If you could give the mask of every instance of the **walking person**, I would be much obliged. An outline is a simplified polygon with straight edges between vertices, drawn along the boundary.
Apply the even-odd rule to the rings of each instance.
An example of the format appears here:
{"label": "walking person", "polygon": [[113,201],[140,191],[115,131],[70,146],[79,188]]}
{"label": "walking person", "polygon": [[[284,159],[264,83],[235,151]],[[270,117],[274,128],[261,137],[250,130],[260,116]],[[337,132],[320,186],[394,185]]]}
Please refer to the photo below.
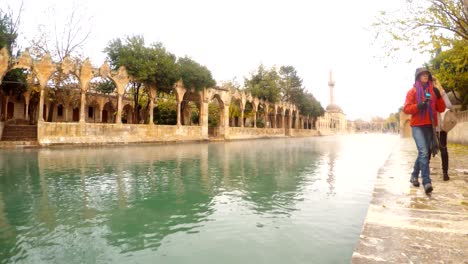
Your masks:
{"label": "walking person", "polygon": [[[441,93],[446,106],[446,111],[443,113],[438,113],[439,123],[437,127],[440,145],[440,149],[442,164],[443,180],[447,182],[450,178],[448,175],[449,159],[447,147],[447,137],[448,131],[455,125],[454,120],[446,120],[450,118],[447,110],[452,110],[452,105],[445,91],[441,85],[435,77],[433,78],[434,87],[437,87]],[[442,124],[444,123],[448,123],[444,126]]]}
{"label": "walking person", "polygon": [[420,171],[425,194],[430,194],[433,190],[430,176],[429,161],[429,156],[431,152],[431,147],[434,135],[433,130],[438,124],[438,117],[437,113],[445,111],[446,106],[439,90],[433,86],[432,76],[429,70],[425,68],[417,68],[415,74],[415,82],[413,86],[407,93],[403,111],[407,114],[411,114],[410,125],[412,130],[412,134],[417,147],[418,153],[411,176],[410,181],[415,187],[421,186],[418,179]]}

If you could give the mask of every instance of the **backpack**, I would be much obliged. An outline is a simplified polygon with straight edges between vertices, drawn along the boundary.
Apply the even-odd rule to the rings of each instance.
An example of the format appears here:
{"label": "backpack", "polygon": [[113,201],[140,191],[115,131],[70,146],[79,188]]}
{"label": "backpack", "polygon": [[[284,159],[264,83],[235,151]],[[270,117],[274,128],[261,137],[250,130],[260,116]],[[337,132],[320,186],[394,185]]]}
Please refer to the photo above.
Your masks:
{"label": "backpack", "polygon": [[449,110],[444,114],[441,126],[441,130],[447,132],[449,132],[457,123],[457,118],[456,114],[453,110]]}

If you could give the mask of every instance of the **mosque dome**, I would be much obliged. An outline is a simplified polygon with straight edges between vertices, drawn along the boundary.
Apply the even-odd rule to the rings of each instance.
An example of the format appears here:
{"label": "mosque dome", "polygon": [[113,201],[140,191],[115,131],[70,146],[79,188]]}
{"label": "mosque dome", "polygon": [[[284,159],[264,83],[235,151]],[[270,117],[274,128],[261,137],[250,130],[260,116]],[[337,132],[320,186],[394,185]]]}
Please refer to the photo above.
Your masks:
{"label": "mosque dome", "polygon": [[338,112],[342,113],[343,112],[341,108],[336,104],[332,103],[331,103],[326,107],[326,111],[329,112],[333,112],[337,113]]}

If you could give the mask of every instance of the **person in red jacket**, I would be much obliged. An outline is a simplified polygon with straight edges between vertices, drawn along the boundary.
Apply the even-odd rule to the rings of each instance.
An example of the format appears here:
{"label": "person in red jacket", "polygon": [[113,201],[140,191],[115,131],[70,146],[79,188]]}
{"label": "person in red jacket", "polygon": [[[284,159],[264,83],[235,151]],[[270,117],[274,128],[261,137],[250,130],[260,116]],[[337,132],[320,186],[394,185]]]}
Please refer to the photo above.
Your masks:
{"label": "person in red jacket", "polygon": [[433,86],[432,76],[429,70],[425,68],[417,68],[415,74],[415,84],[407,93],[403,111],[407,114],[411,115],[410,125],[412,130],[412,134],[417,147],[418,153],[411,176],[410,181],[415,187],[419,187],[418,175],[421,171],[422,183],[427,194],[431,193],[433,189],[430,176],[429,163],[429,157],[431,153],[431,143],[433,139],[433,127],[436,127],[438,123],[438,116],[437,112],[441,112],[445,111],[446,106],[439,90]]}

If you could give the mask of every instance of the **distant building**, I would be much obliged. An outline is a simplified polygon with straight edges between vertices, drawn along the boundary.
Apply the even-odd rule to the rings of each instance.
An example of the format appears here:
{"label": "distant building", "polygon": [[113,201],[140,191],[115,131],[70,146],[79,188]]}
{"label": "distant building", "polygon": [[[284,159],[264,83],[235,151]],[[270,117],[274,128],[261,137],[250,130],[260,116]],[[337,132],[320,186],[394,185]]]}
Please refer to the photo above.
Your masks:
{"label": "distant building", "polygon": [[335,83],[332,77],[332,71],[330,71],[329,82],[328,82],[330,93],[330,104],[326,107],[325,111],[324,116],[318,118],[316,122],[316,126],[318,130],[326,133],[326,131],[337,133],[342,133],[347,131],[347,121],[346,116],[340,106],[337,105],[334,101],[334,87]]}

